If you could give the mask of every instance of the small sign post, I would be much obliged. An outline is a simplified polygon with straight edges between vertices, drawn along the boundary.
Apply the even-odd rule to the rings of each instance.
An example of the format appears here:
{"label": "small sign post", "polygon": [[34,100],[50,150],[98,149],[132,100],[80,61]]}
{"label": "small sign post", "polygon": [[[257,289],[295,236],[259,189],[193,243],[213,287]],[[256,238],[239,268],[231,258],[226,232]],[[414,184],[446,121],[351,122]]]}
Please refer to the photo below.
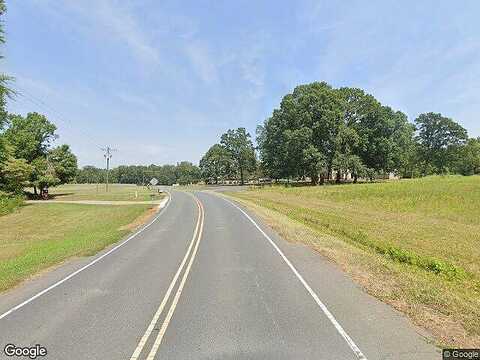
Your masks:
{"label": "small sign post", "polygon": [[[152,184],[153,189],[150,189],[154,191],[154,187],[158,184],[158,179],[154,177],[154,178],[151,179],[149,183],[150,183],[151,186]],[[152,202],[153,202],[155,195],[156,194],[152,193],[150,195]]]}

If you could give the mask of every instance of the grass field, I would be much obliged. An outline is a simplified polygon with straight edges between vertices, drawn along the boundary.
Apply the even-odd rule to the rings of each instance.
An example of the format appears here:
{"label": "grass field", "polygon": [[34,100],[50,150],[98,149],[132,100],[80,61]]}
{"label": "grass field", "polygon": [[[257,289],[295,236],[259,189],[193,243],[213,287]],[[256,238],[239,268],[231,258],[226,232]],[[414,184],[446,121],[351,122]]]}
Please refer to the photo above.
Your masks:
{"label": "grass field", "polygon": [[[119,240],[147,219],[154,211],[152,205],[141,204],[120,206],[102,205],[59,204],[50,203],[46,204],[30,204],[22,206],[11,213],[0,217],[0,291],[5,290],[34,274],[40,271],[74,256],[92,255],[109,245]],[[75,200],[98,200],[94,186],[84,186],[66,185],[55,190],[62,194],[70,193],[62,196],[79,196]],[[137,187],[125,186],[114,186],[111,193],[105,194],[98,194],[102,200],[131,200],[131,191]],[[149,199],[146,191],[139,192],[139,200]]]}
{"label": "grass field", "polygon": [[480,346],[480,232],[480,177],[448,176],[380,183],[315,187],[268,187],[229,194],[252,208],[287,239],[308,244],[324,255],[336,262],[369,292],[408,314],[416,323],[430,330],[437,342],[443,345],[470,346]]}
{"label": "grass field", "polygon": [[164,197],[164,194],[160,194],[154,190],[150,190],[145,187],[141,186],[125,184],[110,184],[108,193],[105,189],[105,184],[67,184],[49,189],[49,195],[55,200],[104,200],[113,201],[139,201],[158,200]]}

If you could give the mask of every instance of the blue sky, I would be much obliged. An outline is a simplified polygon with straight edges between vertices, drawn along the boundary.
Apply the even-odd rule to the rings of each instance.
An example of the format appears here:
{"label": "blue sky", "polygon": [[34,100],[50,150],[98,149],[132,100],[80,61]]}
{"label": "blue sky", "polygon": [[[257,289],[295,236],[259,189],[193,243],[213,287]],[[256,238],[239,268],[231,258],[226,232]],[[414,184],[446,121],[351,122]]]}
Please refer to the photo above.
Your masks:
{"label": "blue sky", "polygon": [[8,12],[6,18],[7,43],[2,68],[16,78],[15,87],[23,94],[9,104],[9,111],[23,114],[30,111],[43,112],[58,125],[59,142],[70,143],[81,164],[104,165],[100,146],[110,145],[120,150],[114,155],[113,164],[161,164],[187,160],[196,162],[227,128],[245,126],[254,136],[256,126],[269,116],[282,97],[298,84],[324,80],[335,86],[362,87],[385,104],[407,113],[411,122],[421,112],[436,111],[453,118],[467,128],[471,136],[480,136],[480,2],[476,0],[464,1],[253,1],[64,0],[7,0]]}

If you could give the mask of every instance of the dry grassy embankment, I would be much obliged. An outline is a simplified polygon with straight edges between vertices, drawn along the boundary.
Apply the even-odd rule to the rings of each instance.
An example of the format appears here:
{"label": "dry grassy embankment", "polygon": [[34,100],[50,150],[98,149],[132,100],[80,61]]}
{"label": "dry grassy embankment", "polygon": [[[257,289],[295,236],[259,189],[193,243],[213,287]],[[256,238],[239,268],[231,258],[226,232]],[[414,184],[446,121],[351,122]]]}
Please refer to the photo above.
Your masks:
{"label": "dry grassy embankment", "polygon": [[408,314],[414,322],[430,330],[439,344],[469,347],[480,346],[480,241],[480,177],[449,176],[381,183],[316,187],[268,187],[229,194],[252,208],[288,240],[306,243],[339,264],[369,292]]}

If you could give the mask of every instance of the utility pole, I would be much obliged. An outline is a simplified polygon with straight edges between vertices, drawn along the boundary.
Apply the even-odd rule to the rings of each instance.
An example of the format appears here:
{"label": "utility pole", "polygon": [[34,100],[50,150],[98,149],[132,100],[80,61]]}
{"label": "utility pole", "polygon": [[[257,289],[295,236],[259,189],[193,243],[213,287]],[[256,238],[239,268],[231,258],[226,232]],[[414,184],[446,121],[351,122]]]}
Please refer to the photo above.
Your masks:
{"label": "utility pole", "polygon": [[106,192],[108,192],[109,178],[109,169],[110,159],[112,158],[112,154],[110,154],[114,151],[116,151],[116,149],[113,149],[108,146],[105,148],[101,148],[101,150],[105,152],[104,155],[104,156],[106,160]]}

